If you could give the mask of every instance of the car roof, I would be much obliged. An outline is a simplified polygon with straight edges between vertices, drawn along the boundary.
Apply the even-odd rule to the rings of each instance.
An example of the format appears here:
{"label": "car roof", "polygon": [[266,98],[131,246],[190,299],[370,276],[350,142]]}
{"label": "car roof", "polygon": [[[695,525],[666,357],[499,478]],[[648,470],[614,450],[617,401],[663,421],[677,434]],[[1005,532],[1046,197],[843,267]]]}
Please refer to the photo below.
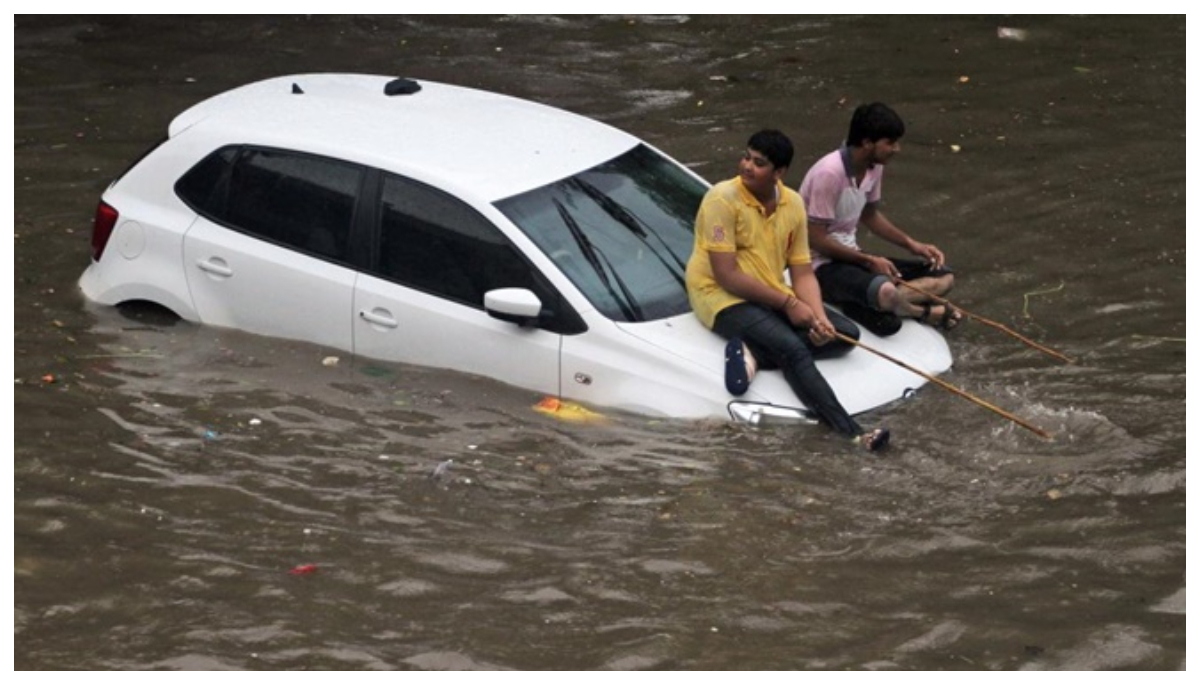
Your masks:
{"label": "car roof", "polygon": [[191,129],[206,131],[227,143],[274,146],[349,160],[397,172],[489,203],[556,181],[614,158],[638,144],[637,138],[593,119],[530,101],[481,90],[418,80],[419,90],[412,94],[385,95],[385,87],[397,79],[389,76],[327,73],[284,76],[245,85],[200,102],[177,116],[169,126],[170,137]]}

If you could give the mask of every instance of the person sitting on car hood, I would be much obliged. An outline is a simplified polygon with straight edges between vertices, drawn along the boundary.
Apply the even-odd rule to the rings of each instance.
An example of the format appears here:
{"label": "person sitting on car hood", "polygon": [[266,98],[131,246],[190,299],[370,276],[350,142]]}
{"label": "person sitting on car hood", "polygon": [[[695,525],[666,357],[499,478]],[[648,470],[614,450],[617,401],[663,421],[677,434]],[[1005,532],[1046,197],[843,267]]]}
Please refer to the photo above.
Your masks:
{"label": "person sitting on car hood", "polygon": [[[824,308],[810,258],[805,207],[799,194],[782,183],[793,157],[793,143],[778,130],[762,130],[751,136],[739,164],[739,176],[714,185],[704,197],[695,221],[695,247],[687,265],[686,280],[691,306],[703,324],[729,341],[726,350],[726,385],[731,394],[740,395],[747,391],[758,361],[783,370],[784,377],[801,402],[824,423],[875,451],[885,446],[891,434],[885,427],[866,432],[846,411],[814,363],[814,358],[848,352],[850,344],[837,338],[837,332],[856,340],[860,333],[852,321]],[[783,277],[786,268],[793,284],[789,287]]]}

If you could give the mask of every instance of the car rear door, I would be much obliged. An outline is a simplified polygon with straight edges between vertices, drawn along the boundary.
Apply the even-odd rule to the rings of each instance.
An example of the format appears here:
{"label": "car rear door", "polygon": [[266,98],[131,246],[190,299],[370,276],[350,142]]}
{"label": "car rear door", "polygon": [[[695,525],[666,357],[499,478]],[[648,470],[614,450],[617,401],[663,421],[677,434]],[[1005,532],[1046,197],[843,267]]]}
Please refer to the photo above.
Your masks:
{"label": "car rear door", "polygon": [[381,174],[374,264],[356,283],[353,307],[354,352],[365,357],[451,369],[483,375],[540,393],[558,393],[560,333],[538,326],[521,326],[491,317],[483,308],[483,295],[494,288],[530,288],[545,301],[552,296],[539,284],[532,267],[496,226],[463,202],[429,186],[391,174]]}
{"label": "car rear door", "polygon": [[354,271],[229,229],[200,218],[189,231],[184,242],[184,260],[194,304],[200,320],[207,324],[234,328],[258,334],[302,340],[347,351],[351,350],[350,312],[356,275]]}
{"label": "car rear door", "polygon": [[201,322],[261,334],[307,341],[347,351],[352,350],[351,311],[356,273],[347,256],[355,205],[366,169],[339,161],[276,150],[245,149],[237,153],[231,172],[222,176],[219,201],[210,201],[184,238],[183,254],[188,283]]}

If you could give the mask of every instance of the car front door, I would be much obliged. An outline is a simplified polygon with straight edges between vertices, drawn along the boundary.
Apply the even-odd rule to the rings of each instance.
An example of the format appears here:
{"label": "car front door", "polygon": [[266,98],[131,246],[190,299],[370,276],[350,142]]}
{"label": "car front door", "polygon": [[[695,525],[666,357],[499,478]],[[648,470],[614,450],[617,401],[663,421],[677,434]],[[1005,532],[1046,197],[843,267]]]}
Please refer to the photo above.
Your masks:
{"label": "car front door", "polygon": [[497,288],[527,288],[541,297],[545,309],[554,295],[537,278],[531,265],[494,225],[464,203],[429,186],[391,174],[381,176],[376,258],[368,273],[361,274],[354,290],[354,352],[365,357],[444,368],[482,375],[541,393],[558,394],[560,333],[537,325],[522,326],[491,317],[483,308],[484,293]]}

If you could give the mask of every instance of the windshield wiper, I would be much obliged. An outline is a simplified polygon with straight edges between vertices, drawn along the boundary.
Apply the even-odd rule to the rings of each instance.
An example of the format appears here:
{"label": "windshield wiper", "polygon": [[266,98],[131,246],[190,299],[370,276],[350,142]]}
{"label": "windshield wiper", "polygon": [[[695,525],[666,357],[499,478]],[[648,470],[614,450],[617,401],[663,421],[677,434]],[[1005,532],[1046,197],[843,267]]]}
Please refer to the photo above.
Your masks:
{"label": "windshield wiper", "polygon": [[[642,220],[593,185],[579,178],[573,178],[570,182],[576,185],[605,211],[611,217],[621,225],[629,229],[643,244],[647,249],[681,285],[685,284],[684,272],[687,264],[677,256],[659,234],[653,230],[647,231]],[[646,239],[652,234],[658,240],[674,263],[675,267]]]}
{"label": "windshield wiper", "polygon": [[[559,200],[553,199],[554,207],[565,224],[576,244],[596,273],[612,298],[620,308],[620,312],[631,322],[640,322],[643,317],[642,308],[622,280],[600,249],[593,244],[575,219]],[[617,290],[612,287],[612,281],[617,281],[617,286],[624,297],[617,295]],[[608,278],[608,272],[612,272],[612,279]],[[602,258],[604,264],[599,263]]]}
{"label": "windshield wiper", "polygon": [[[568,211],[558,199],[551,200],[580,250],[600,279],[614,301],[620,308],[627,321],[640,321],[644,319],[644,314],[639,304],[607,258],[588,238]],[[624,298],[619,296],[611,281],[615,280]],[[605,266],[612,276],[612,280],[606,271]]]}

